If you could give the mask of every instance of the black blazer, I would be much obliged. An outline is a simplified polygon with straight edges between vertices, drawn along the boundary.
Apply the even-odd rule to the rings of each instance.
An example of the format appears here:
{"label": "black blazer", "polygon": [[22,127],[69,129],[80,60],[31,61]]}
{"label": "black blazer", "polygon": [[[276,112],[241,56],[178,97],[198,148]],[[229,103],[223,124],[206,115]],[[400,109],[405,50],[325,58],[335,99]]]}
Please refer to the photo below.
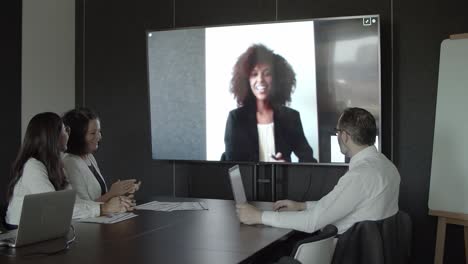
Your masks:
{"label": "black blazer", "polygon": [[[224,159],[230,161],[246,161],[259,162],[259,146],[257,125],[256,112],[255,107],[243,106],[231,111],[228,117],[225,132],[225,148]],[[301,121],[299,112],[284,106],[275,109],[273,114],[274,124],[275,150],[282,153],[283,159],[289,162],[291,161],[291,152],[294,152],[301,162],[317,162],[313,157],[313,151],[305,137]]]}

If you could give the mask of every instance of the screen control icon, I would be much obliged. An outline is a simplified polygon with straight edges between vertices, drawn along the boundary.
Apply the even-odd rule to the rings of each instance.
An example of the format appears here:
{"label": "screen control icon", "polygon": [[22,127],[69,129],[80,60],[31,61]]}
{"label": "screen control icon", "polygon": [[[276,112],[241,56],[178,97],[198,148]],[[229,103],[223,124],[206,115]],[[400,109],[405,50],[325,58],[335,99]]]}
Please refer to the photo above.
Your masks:
{"label": "screen control icon", "polygon": [[363,20],[363,26],[370,26],[376,23],[377,23],[377,18],[375,17],[364,17]]}

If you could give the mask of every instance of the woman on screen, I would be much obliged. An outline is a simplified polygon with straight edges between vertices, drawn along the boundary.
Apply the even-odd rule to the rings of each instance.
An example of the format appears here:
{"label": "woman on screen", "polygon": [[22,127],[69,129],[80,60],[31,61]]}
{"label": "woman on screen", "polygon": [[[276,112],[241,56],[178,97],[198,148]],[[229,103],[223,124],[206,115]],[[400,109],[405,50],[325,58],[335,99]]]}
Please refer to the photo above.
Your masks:
{"label": "woman on screen", "polygon": [[[19,223],[23,201],[25,195],[55,191],[71,188],[63,170],[63,164],[61,158],[61,152],[66,151],[70,129],[63,124],[61,117],[54,113],[46,112],[34,116],[29,123],[25,135],[24,140],[17,157],[13,165],[12,174],[12,178],[8,186],[7,196],[9,203],[6,218],[6,223],[10,225],[9,228],[15,228]],[[87,201],[77,198],[74,207],[73,218],[94,217],[106,214],[122,212],[133,209],[134,204],[125,197],[116,197],[104,203],[99,203],[92,201]]]}
{"label": "woman on screen", "polygon": [[263,45],[255,44],[248,48],[238,59],[234,66],[230,89],[237,101],[238,108],[229,113],[225,131],[225,152],[222,158],[229,161],[262,161],[266,162],[279,161],[291,162],[291,151],[297,156],[300,162],[315,162],[312,149],[306,139],[303,130],[299,112],[286,106],[291,100],[291,95],[296,83],[295,74],[289,63],[282,57]]}
{"label": "woman on screen", "polygon": [[91,110],[87,108],[79,108],[68,111],[63,118],[65,124],[71,128],[72,132],[69,137],[67,152],[63,159],[66,173],[73,187],[77,192],[78,198],[100,202],[105,202],[114,197],[126,195],[133,198],[132,194],[139,189],[140,183],[136,183],[135,179],[118,181],[111,185],[110,190],[108,190],[104,179],[100,171],[93,153],[97,151],[99,143],[102,137],[101,132],[100,121],[97,115]]}

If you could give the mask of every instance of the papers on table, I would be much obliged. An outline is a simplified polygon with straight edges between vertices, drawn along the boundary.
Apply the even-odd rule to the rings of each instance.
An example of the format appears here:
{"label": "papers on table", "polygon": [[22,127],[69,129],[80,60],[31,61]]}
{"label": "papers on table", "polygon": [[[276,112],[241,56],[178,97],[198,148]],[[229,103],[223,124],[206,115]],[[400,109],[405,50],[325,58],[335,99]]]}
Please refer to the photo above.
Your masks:
{"label": "papers on table", "polygon": [[[202,202],[165,202],[153,201],[148,203],[147,203],[136,206],[135,209],[143,210],[162,211],[169,212],[173,211],[188,210],[208,210],[206,203]],[[120,222],[138,216],[130,211],[126,213],[121,213],[104,216],[90,218],[86,218],[75,220],[78,222],[96,223],[105,224],[111,224]]]}
{"label": "papers on table", "polygon": [[112,214],[110,215],[97,217],[89,218],[78,219],[77,221],[80,222],[94,223],[107,224],[111,224],[120,222],[137,216],[136,214],[132,213],[119,213],[117,214]]}
{"label": "papers on table", "polygon": [[154,201],[147,203],[136,206],[135,208],[141,210],[163,211],[170,212],[170,211],[187,210],[208,210],[208,209],[207,205],[203,202],[165,202]]}

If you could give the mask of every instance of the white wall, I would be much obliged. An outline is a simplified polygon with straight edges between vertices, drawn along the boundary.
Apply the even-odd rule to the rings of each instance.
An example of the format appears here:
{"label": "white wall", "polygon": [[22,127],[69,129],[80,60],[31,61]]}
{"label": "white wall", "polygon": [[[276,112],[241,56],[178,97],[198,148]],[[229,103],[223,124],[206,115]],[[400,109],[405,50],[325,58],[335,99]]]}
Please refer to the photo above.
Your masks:
{"label": "white wall", "polygon": [[61,114],[75,106],[75,0],[23,0],[22,33],[22,135],[24,135],[28,122],[35,114],[46,111],[50,111]]}

